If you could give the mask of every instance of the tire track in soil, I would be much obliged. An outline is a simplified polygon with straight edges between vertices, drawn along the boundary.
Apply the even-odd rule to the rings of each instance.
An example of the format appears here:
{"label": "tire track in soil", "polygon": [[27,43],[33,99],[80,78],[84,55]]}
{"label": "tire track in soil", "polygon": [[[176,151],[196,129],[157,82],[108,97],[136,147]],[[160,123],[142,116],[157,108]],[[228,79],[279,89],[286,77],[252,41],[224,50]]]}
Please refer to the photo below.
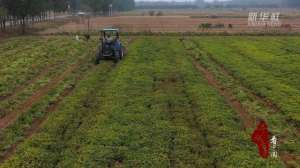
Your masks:
{"label": "tire track in soil", "polygon": [[[73,121],[72,124],[74,124],[75,128],[76,128],[72,135],[67,135],[66,137],[66,133],[68,130],[68,126],[64,127],[61,131],[59,139],[64,142],[64,144],[61,149],[60,147],[60,152],[65,150],[68,143],[73,137],[74,134],[75,136],[78,132],[75,131],[79,129],[80,129],[83,124],[84,124],[83,122],[88,120],[88,119],[92,117],[90,114],[86,113],[81,113],[79,119],[80,117],[80,121],[79,122]],[[83,103],[83,107],[88,109],[89,108],[92,106],[94,100],[90,100],[90,98],[94,96],[90,96],[95,94],[94,92],[90,93],[89,91],[89,96],[86,97],[79,102],[82,103]],[[117,64],[111,64],[109,69],[105,71],[105,74],[110,74],[117,66]],[[54,167],[58,167],[58,165],[61,161],[61,159],[57,159],[59,160],[56,160],[55,165]],[[109,75],[105,75],[107,76],[104,76],[104,80],[102,81],[103,83],[106,82],[109,77]],[[93,63],[93,68],[100,65],[94,65]],[[122,161],[122,159],[118,160],[117,161],[123,162]],[[105,86],[106,85],[101,85],[100,88],[103,86]]]}
{"label": "tire track in soil", "polygon": [[[175,167],[176,163],[175,156],[174,151],[175,153],[175,141],[176,139],[175,134],[176,134],[173,130],[171,133],[170,140],[168,155],[170,167]],[[169,100],[168,99],[167,106],[167,110],[169,114],[170,120],[173,122],[175,120],[175,116],[173,111],[172,109],[174,108],[172,102]]]}
{"label": "tire track in soil", "polygon": [[[169,87],[167,88],[170,88],[175,87],[172,85],[174,85],[171,80],[167,78],[161,79],[155,76],[153,76],[153,81],[152,88],[153,92],[163,92],[164,96],[166,94],[168,94],[168,90],[163,88]],[[173,130],[171,130],[170,134],[168,147],[167,156],[169,163],[169,167],[176,167],[176,163],[175,156],[174,151],[175,153],[175,148],[176,132]],[[175,119],[174,109],[174,105],[169,98],[165,103],[166,103],[166,110],[168,117],[169,120],[175,125],[174,121]],[[150,103],[149,108],[152,108]]]}
{"label": "tire track in soil", "polygon": [[[206,146],[208,150],[212,150],[212,146],[209,142],[207,138],[207,132],[203,129],[201,129],[201,126],[198,120],[196,120],[197,117],[195,113],[197,108],[186,91],[185,88],[185,84],[184,80],[182,76],[179,76],[175,77],[170,77],[163,79],[158,79],[154,76],[153,83],[153,90],[155,91],[163,89],[166,94],[171,91],[169,90],[168,92],[168,89],[172,90],[173,87],[177,87],[174,85],[178,85],[182,88],[175,93],[182,95],[188,99],[189,110],[188,111],[192,115],[186,115],[184,118],[185,123],[186,121],[186,125],[192,132],[196,132],[198,138],[202,137],[204,140],[204,146]],[[169,167],[176,167],[176,156],[174,153],[176,149],[175,150],[176,143],[175,145],[176,137],[176,131],[172,131],[170,135],[170,142],[168,148]],[[178,116],[176,116],[176,108],[174,102],[173,103],[170,99],[166,101],[167,105],[167,112],[170,120],[176,127],[176,123],[175,121]],[[216,161],[215,159],[211,161],[212,166],[215,168],[217,167],[217,159]],[[164,90],[164,87],[169,88]],[[200,151],[198,151],[194,153],[198,153]],[[171,92],[174,93],[174,91]]]}
{"label": "tire track in soil", "polygon": [[[208,133],[207,134],[207,130],[203,129],[201,129],[201,125],[199,121],[196,119],[198,118],[196,114],[197,110],[196,112],[197,107],[196,106],[193,102],[193,101],[189,95],[186,91],[186,89],[184,89],[183,88],[182,93],[187,99],[191,110],[191,116],[187,115],[188,118],[184,120],[187,120],[190,128],[194,131],[192,132],[199,132],[199,136],[203,136],[202,137],[204,140],[204,144],[208,149],[208,151],[210,151],[212,150],[212,146],[207,137]],[[212,166],[215,168],[217,168],[217,161],[215,158],[212,162]],[[185,82],[183,77],[181,75],[181,86],[185,88]],[[199,131],[200,129],[200,133]]]}

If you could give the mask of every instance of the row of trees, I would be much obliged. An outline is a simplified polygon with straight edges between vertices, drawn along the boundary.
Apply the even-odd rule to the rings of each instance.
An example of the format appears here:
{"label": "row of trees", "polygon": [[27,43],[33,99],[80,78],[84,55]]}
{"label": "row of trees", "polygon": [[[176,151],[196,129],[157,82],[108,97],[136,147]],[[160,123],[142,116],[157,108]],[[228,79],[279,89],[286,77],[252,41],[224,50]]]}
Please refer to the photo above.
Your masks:
{"label": "row of trees", "polygon": [[133,9],[135,6],[135,1],[133,0],[80,0],[75,0],[75,3],[73,3],[78,5],[76,6],[80,8],[78,9],[88,10],[99,13],[100,12],[104,13],[108,12],[110,4],[112,4],[114,10],[123,11],[125,11]]}
{"label": "row of trees", "polygon": [[88,10],[92,12],[102,13],[102,14],[106,13],[109,9],[109,5],[112,4],[115,10],[129,10],[134,8],[134,0],[0,0],[0,29],[5,31],[6,26],[10,26],[21,25],[23,34],[25,32],[25,28],[28,23],[32,23],[43,20],[49,19],[50,13],[63,12],[67,11],[67,10],[71,11],[82,10]]}
{"label": "row of trees", "polygon": [[11,26],[10,27],[18,25],[22,25],[22,30],[23,34],[25,32],[25,28],[28,23],[33,23],[35,22],[44,20],[48,18],[50,12],[58,12],[67,10],[69,2],[68,0],[0,0],[0,14],[1,30],[5,30],[7,26]]}

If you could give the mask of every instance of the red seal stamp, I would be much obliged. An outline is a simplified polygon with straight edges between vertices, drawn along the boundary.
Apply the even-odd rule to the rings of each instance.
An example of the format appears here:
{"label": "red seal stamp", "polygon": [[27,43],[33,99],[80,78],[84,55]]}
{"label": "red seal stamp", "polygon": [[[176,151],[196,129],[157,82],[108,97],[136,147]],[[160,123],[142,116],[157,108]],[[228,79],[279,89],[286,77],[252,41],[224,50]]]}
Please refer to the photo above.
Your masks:
{"label": "red seal stamp", "polygon": [[265,121],[261,121],[258,125],[257,127],[252,134],[251,139],[252,137],[252,142],[253,142],[257,145],[259,152],[260,156],[263,158],[268,158],[269,154],[270,146],[269,137],[269,133],[267,123],[266,125]]}

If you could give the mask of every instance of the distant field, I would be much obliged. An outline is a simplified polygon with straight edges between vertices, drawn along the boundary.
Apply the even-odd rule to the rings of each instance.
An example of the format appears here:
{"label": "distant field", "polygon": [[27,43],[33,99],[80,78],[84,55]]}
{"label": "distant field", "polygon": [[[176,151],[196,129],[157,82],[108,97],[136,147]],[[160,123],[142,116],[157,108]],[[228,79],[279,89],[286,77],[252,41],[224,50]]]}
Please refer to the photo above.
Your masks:
{"label": "distant field", "polygon": [[[193,16],[210,17],[214,16],[223,17],[235,17],[237,18],[242,17],[247,18],[249,13],[249,11],[260,11],[260,10],[256,8],[253,9],[249,8],[245,9],[237,8],[227,8],[229,9],[223,8],[205,8],[203,9],[137,9],[132,11],[122,12],[118,15],[127,16],[142,16],[149,15],[149,11],[154,11],[158,12],[159,11],[163,12],[164,15],[171,16]],[[298,9],[294,9],[282,8],[278,9],[274,8],[269,8],[271,9],[267,9],[267,11],[272,12],[280,12],[283,18],[284,17],[288,17],[290,18],[295,17],[299,17],[300,15],[300,10]]]}
{"label": "distant field", "polygon": [[[300,102],[300,36],[284,37],[269,36],[263,37],[234,36],[230,37],[220,36],[186,37],[133,37],[129,36],[121,38],[128,51],[124,60],[117,64],[110,61],[103,61],[97,67],[93,64],[98,37],[93,37],[91,41],[76,41],[73,37],[63,36],[35,37],[28,36],[8,39],[0,42],[0,144],[1,168],[22,167],[153,167],[213,167],[247,167],[251,168],[270,167],[300,167],[300,120],[299,116]],[[255,128],[259,119],[266,120],[272,135],[276,135],[279,139],[278,150],[280,157],[276,159],[260,159],[256,145],[251,142],[251,134]]]}
{"label": "distant field", "polygon": [[[285,33],[300,32],[300,11],[295,9],[268,9],[264,10],[250,9],[246,10],[238,9],[209,9],[187,10],[158,10],[153,10],[155,15],[161,12],[161,16],[149,16],[149,10],[138,10],[117,14],[113,17],[93,17],[90,21],[90,30],[95,32],[102,28],[109,27],[113,27],[118,28],[125,32],[186,32],[209,33]],[[248,16],[250,11],[265,12],[263,11],[274,12],[281,12],[280,20],[284,27],[248,27]],[[86,32],[88,29],[88,20],[85,18],[76,18],[67,20],[64,25],[43,31],[42,34],[46,34],[64,32]],[[200,25],[205,23],[214,24],[212,25],[224,24],[225,28],[213,28],[205,29],[199,28]],[[228,26],[232,24],[232,28]]]}

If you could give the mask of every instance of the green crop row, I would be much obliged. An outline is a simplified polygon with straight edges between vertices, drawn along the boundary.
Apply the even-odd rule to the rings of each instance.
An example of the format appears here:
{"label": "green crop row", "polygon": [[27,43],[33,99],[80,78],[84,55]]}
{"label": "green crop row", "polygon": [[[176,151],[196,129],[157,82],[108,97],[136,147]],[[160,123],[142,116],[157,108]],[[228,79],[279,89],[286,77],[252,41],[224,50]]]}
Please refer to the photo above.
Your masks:
{"label": "green crop row", "polygon": [[72,95],[66,98],[61,104],[56,112],[50,115],[39,132],[19,146],[16,153],[8,160],[0,168],[17,167],[105,167],[208,167],[284,167],[280,161],[271,159],[264,160],[259,157],[256,146],[251,142],[250,135],[242,129],[242,124],[238,117],[238,113],[230,107],[214,88],[213,89],[193,65],[191,57],[186,55],[185,49],[176,37],[141,37],[129,46],[129,52],[126,58],[113,69],[111,63],[104,62],[90,72],[86,78],[79,82]]}
{"label": "green crop row", "polygon": [[[64,79],[60,82],[58,86],[54,88],[30,108],[30,110],[20,116],[16,122],[12,125],[6,129],[1,130],[1,141],[0,145],[1,155],[5,153],[6,150],[16,143],[22,141],[26,138],[25,131],[29,129],[31,125],[35,120],[39,120],[43,118],[46,114],[49,107],[59,99],[62,95],[64,91],[75,86],[78,81],[78,78],[82,78],[85,74],[91,67],[90,63],[94,63],[94,54],[96,50],[95,47],[96,45],[94,37],[92,41],[86,44],[82,43],[79,45],[73,44],[73,47],[78,47],[85,48],[83,53],[74,53],[62,57],[62,63],[64,66],[60,65],[62,64],[54,65],[58,67],[50,72],[51,76],[47,74],[46,78],[53,77],[60,75],[61,70],[66,68],[66,66],[70,64],[79,63],[77,68],[70,74]],[[106,72],[107,66],[106,64],[105,68],[97,69]],[[128,43],[125,39],[124,43]],[[79,56],[78,54],[83,54]],[[56,45],[59,46],[59,43]],[[68,58],[73,57],[75,58]]]}
{"label": "green crop row", "polygon": [[[60,98],[65,91],[73,88],[81,77],[85,75],[85,73],[89,70],[91,66],[93,53],[95,49],[94,41],[93,43],[85,44],[86,52],[78,53],[75,55],[71,55],[76,59],[83,59],[85,60],[80,60],[80,65],[75,69],[67,76],[59,82],[57,86],[55,86],[31,107],[17,118],[16,122],[9,126],[8,128],[0,130],[0,136],[1,140],[0,145],[0,155],[3,155],[12,145],[25,139],[26,137],[26,132],[31,126],[34,121],[39,120],[44,117],[47,113],[48,108]],[[18,98],[18,100],[12,100],[10,102],[14,101],[17,104],[11,104],[11,109],[17,109],[18,103],[19,105],[19,100],[26,100],[26,94],[22,93]],[[56,73],[54,69],[52,73],[53,78],[56,77],[54,75],[59,76],[60,74],[61,68],[56,68],[57,72]],[[65,61],[65,65],[70,64],[76,60],[70,59],[66,55],[66,59],[71,63]],[[27,88],[28,92],[34,93],[35,89],[28,89]],[[46,78],[51,77],[47,74]],[[39,82],[38,81],[36,85],[38,86]]]}
{"label": "green crop row", "polygon": [[[58,42],[57,40],[46,40],[50,42],[46,46],[45,48],[45,44],[40,42],[34,43],[29,48],[22,50],[18,52],[14,52],[14,50],[19,50],[18,48],[14,49],[10,49],[9,51],[1,53],[2,56],[1,61],[1,67],[0,71],[1,77],[1,86],[0,90],[1,96],[5,96],[10,94],[16,87],[21,85],[32,78],[39,73],[42,69],[46,68],[47,63],[46,58],[51,56],[48,51],[48,47]],[[54,51],[54,48],[50,49]],[[53,59],[54,60],[55,56]]]}
{"label": "green crop row", "polygon": [[299,74],[300,66],[299,64],[300,60],[300,51],[298,46],[300,45],[300,37],[267,37],[261,38],[249,37],[247,38],[232,38],[228,40],[226,47],[235,48],[236,52],[237,52],[246,57],[252,62],[258,65],[264,70],[272,72],[272,75],[282,82],[292,86],[300,90],[300,72]]}
{"label": "green crop row", "polygon": [[[152,39],[147,38],[132,48],[137,52],[131,52],[130,68],[121,66],[119,76],[115,77],[116,84],[107,88],[107,94],[103,93],[105,97],[99,118],[95,128],[89,130],[88,134],[73,141],[71,149],[67,150],[66,157],[61,163],[61,167],[108,167],[120,164],[125,167],[244,167],[263,167],[267,166],[282,167],[280,163],[272,160],[266,161],[259,158],[256,147],[251,143],[250,136],[241,130],[241,122],[237,122],[237,115],[224,101],[215,90],[211,88],[193,67],[190,59],[186,58],[182,48],[175,38],[167,40],[162,38]],[[116,100],[117,104],[109,100]],[[84,142],[83,146],[77,144]],[[113,92],[117,89],[117,93]]]}
{"label": "green crop row", "polygon": [[[56,39],[49,39],[44,42],[40,42],[40,39],[39,39],[32,43],[30,47],[25,49],[21,47],[22,49],[17,48],[8,50],[1,51],[1,67],[0,71],[1,77],[1,86],[0,90],[1,96],[5,96],[11,94],[15,88],[23,84],[27,81],[31,79],[44,69],[51,63],[55,63],[59,57],[63,56],[53,52],[57,49],[52,45],[62,44],[66,45],[69,43],[64,43],[63,39],[60,41]],[[55,55],[51,55],[51,53],[55,53]],[[13,52],[19,50],[19,52]],[[23,41],[26,43],[26,40]]]}
{"label": "green crop row", "polygon": [[16,52],[16,51],[20,52],[24,50],[25,49],[29,48],[37,42],[41,42],[43,41],[42,39],[44,38],[32,37],[30,38],[26,37],[13,37],[15,38],[10,38],[3,40],[1,40],[0,44],[0,49],[2,52],[0,58],[2,58],[2,54],[8,52]]}
{"label": "green crop row", "polygon": [[[294,86],[288,83],[296,83],[294,82],[289,82],[289,75],[281,75],[275,71],[265,69],[262,65],[257,63],[257,61],[253,61],[250,57],[255,57],[258,59],[255,55],[256,53],[251,53],[243,52],[242,47],[243,46],[247,48],[246,43],[242,43],[242,39],[238,38],[236,44],[240,43],[242,49],[238,51],[237,47],[230,47],[230,42],[236,38],[232,37],[203,37],[198,39],[197,40],[200,48],[204,50],[211,55],[211,59],[212,58],[221,65],[222,65],[232,73],[236,78],[240,79],[243,84],[252,90],[256,92],[257,95],[264,97],[270,100],[278,106],[281,110],[284,115],[285,119],[294,123],[294,125],[298,127],[300,123],[300,119],[298,113],[300,106],[300,90]],[[298,59],[299,54],[290,54],[292,60],[289,62],[292,62],[293,58]],[[289,67],[289,64],[283,64],[281,66]],[[264,59],[264,55],[260,55],[260,59]],[[269,53],[266,57],[273,57]],[[292,75],[292,72],[285,72]],[[256,50],[258,53],[261,50]],[[257,41],[260,39],[257,37]],[[274,57],[279,57],[275,55]],[[300,69],[296,67],[296,69]]]}
{"label": "green crop row", "polygon": [[[29,97],[36,91],[46,85],[50,82],[56,77],[63,73],[70,65],[78,62],[78,60],[83,59],[84,53],[89,51],[88,45],[79,42],[75,43],[68,39],[67,46],[63,47],[64,41],[57,42],[57,41],[53,44],[44,45],[43,48],[48,48],[44,52],[38,53],[36,55],[42,54],[38,58],[34,58],[34,64],[41,66],[37,69],[28,68],[29,71],[35,71],[33,72],[29,72],[36,75],[31,78],[39,78],[35,81],[32,81],[24,86],[24,89],[14,94],[13,98],[6,99],[0,103],[0,108],[5,109],[6,113],[0,114],[3,116],[10,111],[14,111],[21,103]],[[20,73],[5,72],[6,76],[16,79],[24,78],[27,75],[20,75],[24,77],[19,77]],[[9,84],[12,88],[19,87],[21,86],[11,83]],[[61,48],[55,49],[59,44],[63,44]],[[24,67],[14,69],[20,69],[20,71],[24,71]],[[37,73],[42,73],[42,75],[36,74]],[[13,88],[10,92],[14,92]],[[43,55],[48,55],[44,58]],[[21,72],[24,73],[30,73],[28,72]],[[41,70],[43,72],[37,72]],[[7,85],[5,85],[5,83],[3,87]]]}
{"label": "green crop row", "polygon": [[[270,132],[278,138],[280,139],[280,144],[278,144],[278,150],[281,154],[285,152],[291,153],[294,155],[299,156],[300,147],[298,143],[300,138],[297,134],[297,130],[290,123],[285,120],[284,114],[274,111],[274,109],[267,106],[261,100],[256,97],[253,97],[251,90],[247,90],[240,81],[226,72],[219,64],[212,60],[211,55],[206,52],[203,48],[198,48],[198,39],[189,39],[184,41],[184,45],[186,49],[190,49],[189,54],[196,60],[204,66],[211,72],[212,72],[218,81],[222,84],[225,89],[230,91],[243,105],[247,110],[251,116],[267,121],[269,128]],[[287,163],[290,165],[297,165],[296,161],[291,160]],[[255,128],[255,123],[253,123],[253,128],[248,132],[251,133]]]}
{"label": "green crop row", "polygon": [[[74,93],[67,97],[60,105],[58,109],[54,113],[50,114],[48,118],[43,125],[39,133],[23,143],[20,147],[16,154],[11,161],[6,163],[1,166],[6,167],[54,167],[47,163],[55,158],[57,159],[61,156],[57,155],[55,157],[51,155],[51,151],[59,150],[64,146],[61,146],[66,139],[65,138],[72,135],[80,124],[88,112],[87,111],[87,107],[90,102],[89,95],[93,95],[94,91],[101,88],[101,82],[107,78],[109,72],[112,67],[110,63],[106,63],[106,64],[98,68],[94,69],[86,75],[85,79],[79,82],[74,91]],[[47,97],[39,103],[28,112],[26,117],[20,117],[24,119],[16,123],[15,127],[18,127],[14,130],[13,126],[11,130],[22,135],[22,126],[20,131],[19,125],[22,124],[26,127],[26,122],[30,124],[30,117],[39,117],[38,113],[40,109],[44,109],[53,98],[53,95],[54,91]],[[21,154],[24,150],[30,150],[25,155]],[[13,134],[15,136],[19,134]],[[47,162],[43,162],[47,160]]]}
{"label": "green crop row", "polygon": [[[277,165],[271,160],[265,162],[257,156],[256,148],[241,128],[241,123],[236,120],[237,114],[226,105],[224,99],[213,89],[206,82],[192,65],[191,59],[184,57],[184,51],[177,39],[146,38],[137,41],[132,46],[128,57],[111,75],[101,86],[101,90],[94,90],[93,94],[85,95],[83,104],[75,98],[68,101],[62,106],[61,111],[50,117],[42,131],[24,144],[13,158],[2,166],[11,167],[20,166],[29,167],[108,167],[120,165],[127,167],[193,167],[197,166],[212,167],[256,167],[269,165]],[[91,82],[83,82],[83,87],[92,86]],[[170,46],[175,50],[168,50],[166,46]],[[96,79],[96,74],[92,75]]]}

